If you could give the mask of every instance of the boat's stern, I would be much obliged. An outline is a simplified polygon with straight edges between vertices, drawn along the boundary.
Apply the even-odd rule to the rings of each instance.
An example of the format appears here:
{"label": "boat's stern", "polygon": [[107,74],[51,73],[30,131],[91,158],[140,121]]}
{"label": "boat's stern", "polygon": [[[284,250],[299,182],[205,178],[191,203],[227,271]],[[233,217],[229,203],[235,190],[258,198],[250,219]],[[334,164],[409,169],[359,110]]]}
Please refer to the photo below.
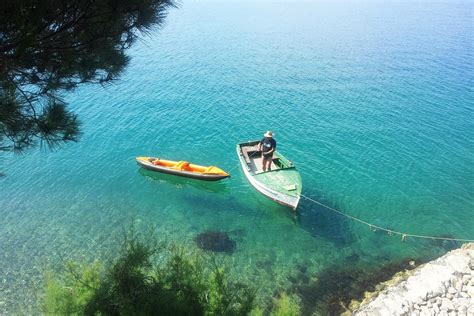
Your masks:
{"label": "boat's stern", "polygon": [[144,164],[149,164],[151,163],[150,159],[154,159],[151,157],[140,156],[136,157],[136,162],[141,165]]}

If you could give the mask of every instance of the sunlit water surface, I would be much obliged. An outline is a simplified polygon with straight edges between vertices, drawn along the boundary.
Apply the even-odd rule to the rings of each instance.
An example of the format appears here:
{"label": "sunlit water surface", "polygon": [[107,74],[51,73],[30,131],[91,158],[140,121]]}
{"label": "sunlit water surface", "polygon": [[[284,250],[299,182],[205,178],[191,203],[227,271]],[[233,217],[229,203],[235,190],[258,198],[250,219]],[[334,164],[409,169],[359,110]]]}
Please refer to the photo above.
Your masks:
{"label": "sunlit water surface", "polygon": [[[181,8],[172,11],[163,30],[136,44],[130,52],[133,61],[120,80],[106,87],[85,86],[66,98],[83,123],[83,140],[57,151],[31,150],[21,157],[3,152],[0,163],[7,176],[0,177],[0,313],[36,309],[36,297],[43,287],[45,270],[58,268],[64,259],[86,260],[110,258],[114,253],[123,228],[133,220],[141,227],[155,224],[158,236],[196,248],[192,238],[206,230],[227,231],[237,244],[235,253],[218,256],[231,267],[231,275],[258,287],[261,301],[278,289],[287,288],[298,270],[314,280],[321,271],[348,263],[372,268],[409,257],[430,257],[446,252],[446,244],[408,238],[407,243],[349,220],[302,199],[297,216],[260,195],[250,186],[239,167],[235,151],[236,142],[259,138],[266,129],[274,130],[279,149],[296,164],[303,178],[303,194],[374,224],[411,233],[474,238],[474,195],[473,44],[472,3],[433,4],[385,3],[331,4],[327,3],[197,4],[184,3]],[[216,165],[231,172],[232,178],[217,183],[207,183],[146,172],[138,168],[133,159],[140,154]]]}

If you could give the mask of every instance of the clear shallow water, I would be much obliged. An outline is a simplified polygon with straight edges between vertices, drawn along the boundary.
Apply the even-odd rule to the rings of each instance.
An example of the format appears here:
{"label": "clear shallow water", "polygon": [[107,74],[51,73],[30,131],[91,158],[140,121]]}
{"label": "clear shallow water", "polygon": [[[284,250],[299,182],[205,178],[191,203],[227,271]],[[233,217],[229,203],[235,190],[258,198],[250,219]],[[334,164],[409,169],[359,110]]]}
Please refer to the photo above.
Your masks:
{"label": "clear shallow water", "polygon": [[[349,4],[276,3],[186,4],[170,13],[165,29],[137,44],[130,53],[133,60],[121,80],[105,88],[87,85],[66,98],[84,123],[82,141],[55,152],[32,151],[23,156],[2,155],[1,165],[7,176],[0,178],[0,313],[34,306],[35,290],[42,288],[44,270],[56,267],[65,258],[84,260],[112,255],[121,229],[132,220],[157,226],[158,233],[173,241],[193,245],[193,236],[207,229],[229,231],[237,243],[237,252],[221,259],[233,266],[233,275],[259,285],[261,298],[268,297],[276,288],[290,286],[289,278],[301,266],[307,267],[310,276],[353,259],[353,265],[371,266],[408,257],[433,256],[445,251],[438,243],[410,239],[405,243],[351,222],[302,199],[297,217],[253,191],[238,166],[235,143],[260,137],[267,128],[275,131],[280,150],[296,163],[302,175],[304,194],[378,225],[413,233],[474,238],[474,132],[472,3],[441,4]],[[140,171],[133,160],[136,155],[152,155],[220,166],[232,173],[231,179],[217,183],[203,183]]]}

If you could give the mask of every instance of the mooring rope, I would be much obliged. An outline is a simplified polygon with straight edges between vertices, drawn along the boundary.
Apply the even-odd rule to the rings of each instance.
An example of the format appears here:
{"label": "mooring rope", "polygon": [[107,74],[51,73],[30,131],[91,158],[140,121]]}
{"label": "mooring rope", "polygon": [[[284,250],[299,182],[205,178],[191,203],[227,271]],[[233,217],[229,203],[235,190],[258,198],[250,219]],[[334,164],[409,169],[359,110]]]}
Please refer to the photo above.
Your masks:
{"label": "mooring rope", "polygon": [[474,239],[463,239],[446,237],[442,237],[423,235],[406,233],[394,230],[392,230],[372,224],[368,222],[336,209],[322,203],[302,194],[299,195],[306,199],[327,209],[337,213],[343,216],[351,219],[355,221],[368,226],[373,232],[378,230],[387,232],[388,236],[396,235],[400,235],[403,242],[406,242],[407,237],[411,237],[425,239],[445,240],[449,241],[470,242],[474,242]]}
{"label": "mooring rope", "polygon": [[[401,236],[401,241],[404,242],[408,239],[406,238],[409,237],[424,239],[443,240],[449,241],[468,242],[474,242],[474,239],[465,239],[445,237],[432,236],[426,235],[412,234],[394,230],[389,229],[373,224],[331,207],[302,194],[299,195],[306,199],[327,209],[337,213],[342,216],[346,217],[360,223],[368,226],[373,232],[378,230],[386,232],[390,236],[397,235]],[[228,174],[229,173],[239,167],[240,163],[240,157],[239,160],[239,164],[228,170]],[[250,158],[258,152],[255,152],[248,156]]]}

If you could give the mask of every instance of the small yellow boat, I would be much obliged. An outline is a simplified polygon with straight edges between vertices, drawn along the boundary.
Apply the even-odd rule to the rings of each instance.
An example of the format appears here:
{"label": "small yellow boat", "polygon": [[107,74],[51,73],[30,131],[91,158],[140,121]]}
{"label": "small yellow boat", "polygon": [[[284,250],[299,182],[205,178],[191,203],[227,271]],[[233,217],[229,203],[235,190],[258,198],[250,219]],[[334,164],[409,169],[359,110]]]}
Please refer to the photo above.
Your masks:
{"label": "small yellow boat", "polygon": [[202,166],[190,163],[186,161],[175,161],[162,159],[154,157],[136,157],[137,163],[142,167],[148,170],[190,178],[210,181],[214,181],[223,179],[229,177],[230,175],[218,167],[212,166]]}

